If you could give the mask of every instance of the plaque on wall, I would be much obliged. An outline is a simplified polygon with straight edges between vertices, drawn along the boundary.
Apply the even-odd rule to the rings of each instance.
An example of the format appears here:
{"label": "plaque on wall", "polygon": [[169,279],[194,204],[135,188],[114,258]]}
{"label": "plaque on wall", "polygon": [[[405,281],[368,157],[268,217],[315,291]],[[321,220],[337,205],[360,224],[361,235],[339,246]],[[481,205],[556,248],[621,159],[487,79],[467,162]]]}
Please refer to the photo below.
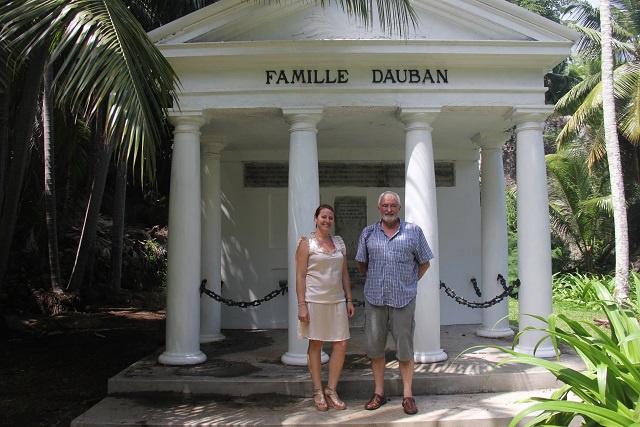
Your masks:
{"label": "plaque on wall", "polygon": [[[357,163],[335,162],[320,162],[318,166],[319,170],[319,187],[376,187],[380,188],[395,187],[404,187],[405,181],[405,163]],[[288,164],[273,162],[244,162],[243,167],[244,186],[248,188],[286,188],[288,184]],[[455,187],[455,166],[453,162],[435,162],[435,178],[437,187]]]}
{"label": "plaque on wall", "polygon": [[361,232],[367,225],[367,206],[366,197],[345,196],[335,198],[334,206],[335,210],[335,231],[337,235],[341,236],[345,243],[347,250],[347,260],[354,260],[357,249],[358,242]]}

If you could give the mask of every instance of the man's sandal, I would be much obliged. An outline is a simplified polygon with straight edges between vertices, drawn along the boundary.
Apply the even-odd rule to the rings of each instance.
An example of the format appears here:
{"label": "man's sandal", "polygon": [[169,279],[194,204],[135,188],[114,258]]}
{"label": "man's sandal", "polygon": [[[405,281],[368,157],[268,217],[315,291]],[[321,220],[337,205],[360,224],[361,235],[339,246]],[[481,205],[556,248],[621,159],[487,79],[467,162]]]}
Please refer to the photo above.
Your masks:
{"label": "man's sandal", "polygon": [[374,393],[371,397],[371,398],[367,404],[365,404],[365,409],[368,410],[375,410],[379,408],[381,406],[387,403],[387,399],[384,395],[380,395],[376,393]]}
{"label": "man's sandal", "polygon": [[328,407],[327,402],[325,398],[325,395],[322,389],[315,389],[313,390],[314,400],[315,406],[318,411],[327,411]]}
{"label": "man's sandal", "polygon": [[405,413],[409,415],[413,415],[417,413],[418,411],[415,400],[413,397],[404,397],[402,404]]}
{"label": "man's sandal", "polygon": [[345,410],[346,408],[346,404],[342,401],[340,399],[336,391],[332,389],[327,387],[325,390],[325,394],[327,399],[327,403],[329,407],[332,407],[337,410]]}

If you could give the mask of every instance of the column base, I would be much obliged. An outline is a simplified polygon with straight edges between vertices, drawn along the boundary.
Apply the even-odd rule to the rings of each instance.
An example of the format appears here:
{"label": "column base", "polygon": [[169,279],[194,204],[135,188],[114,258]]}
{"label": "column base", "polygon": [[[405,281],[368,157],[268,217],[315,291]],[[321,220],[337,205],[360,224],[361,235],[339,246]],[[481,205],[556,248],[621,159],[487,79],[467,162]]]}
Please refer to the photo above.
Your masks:
{"label": "column base", "polygon": [[202,363],[207,360],[207,356],[203,352],[199,351],[192,354],[187,354],[169,353],[165,352],[161,354],[158,358],[158,363],[165,365],[193,365]]}
{"label": "column base", "polygon": [[447,355],[441,348],[439,351],[431,352],[414,352],[414,363],[432,363],[444,361],[448,359]]}
{"label": "column base", "polygon": [[[307,357],[306,353],[301,354],[297,353],[286,352],[281,358],[281,362],[287,365],[298,366],[308,366]],[[322,351],[321,354],[321,363],[324,364],[329,361],[329,355]]]}
{"label": "column base", "polygon": [[509,328],[499,329],[491,329],[483,326],[476,331],[476,335],[480,337],[493,338],[498,338],[511,337],[515,334],[513,330]]}
{"label": "column base", "polygon": [[[539,358],[554,358],[562,353],[559,351],[561,350],[555,351],[554,347],[545,347],[539,346],[538,348],[526,347],[519,344],[515,346],[514,351],[532,356]],[[533,353],[535,349],[535,354]]]}
{"label": "column base", "polygon": [[199,341],[201,344],[214,342],[218,342],[223,340],[226,338],[222,333],[218,333],[216,334],[212,334],[202,335],[199,337]]}

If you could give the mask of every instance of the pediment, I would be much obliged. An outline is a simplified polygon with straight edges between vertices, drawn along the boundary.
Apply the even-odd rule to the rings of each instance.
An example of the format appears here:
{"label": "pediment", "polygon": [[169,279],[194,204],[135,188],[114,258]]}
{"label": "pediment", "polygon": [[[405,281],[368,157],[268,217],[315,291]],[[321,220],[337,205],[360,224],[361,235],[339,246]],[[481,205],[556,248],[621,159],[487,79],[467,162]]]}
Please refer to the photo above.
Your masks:
{"label": "pediment", "polygon": [[[334,2],[323,8],[313,1],[277,2],[266,3],[255,0],[223,0],[148,33],[152,40],[160,45],[231,42],[266,41],[353,40],[402,40],[406,37],[381,29],[376,20],[373,26],[367,27],[358,19],[348,16]],[[563,42],[575,40],[575,33],[565,27],[503,0],[417,0],[413,3],[419,19],[418,27],[408,33],[406,38],[415,40],[470,41],[524,41]]]}

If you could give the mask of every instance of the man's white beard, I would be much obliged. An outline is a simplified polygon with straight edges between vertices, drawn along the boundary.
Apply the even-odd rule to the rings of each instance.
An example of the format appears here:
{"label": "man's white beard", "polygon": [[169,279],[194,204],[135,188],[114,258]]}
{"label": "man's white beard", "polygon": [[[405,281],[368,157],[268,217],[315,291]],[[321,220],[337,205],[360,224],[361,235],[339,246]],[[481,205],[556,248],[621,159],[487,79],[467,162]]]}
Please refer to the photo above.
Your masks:
{"label": "man's white beard", "polygon": [[385,214],[382,216],[382,220],[386,223],[388,224],[392,224],[396,222],[398,218],[398,216],[394,214]]}

